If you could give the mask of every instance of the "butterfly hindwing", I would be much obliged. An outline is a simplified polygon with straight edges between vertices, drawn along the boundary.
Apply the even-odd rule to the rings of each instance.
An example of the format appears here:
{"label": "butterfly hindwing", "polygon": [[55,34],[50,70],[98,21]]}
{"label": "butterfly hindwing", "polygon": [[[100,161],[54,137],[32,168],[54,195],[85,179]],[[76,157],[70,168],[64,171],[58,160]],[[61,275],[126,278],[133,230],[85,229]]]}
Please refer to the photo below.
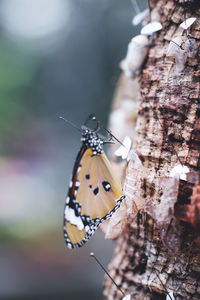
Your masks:
{"label": "butterfly hindwing", "polygon": [[82,146],[80,151],[78,154],[74,167],[73,174],[66,202],[64,221],[64,237],[69,248],[76,248],[82,246],[90,237],[95,231],[99,225],[99,224],[112,215],[115,210],[119,207],[121,202],[124,197],[121,188],[121,184],[114,172],[106,156],[103,151],[98,155],[94,155],[92,149]]}

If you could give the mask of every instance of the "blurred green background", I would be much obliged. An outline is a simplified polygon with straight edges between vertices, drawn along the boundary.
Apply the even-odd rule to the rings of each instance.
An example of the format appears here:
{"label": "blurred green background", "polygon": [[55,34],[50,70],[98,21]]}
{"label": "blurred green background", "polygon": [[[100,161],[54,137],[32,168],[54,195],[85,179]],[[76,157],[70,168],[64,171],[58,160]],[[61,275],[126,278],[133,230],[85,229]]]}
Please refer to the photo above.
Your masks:
{"label": "blurred green background", "polygon": [[[128,42],[139,31],[140,25],[134,28],[131,22],[137,10],[129,0],[0,0],[0,7],[0,161],[0,299],[103,299],[102,290],[103,272],[88,255],[92,250],[105,266],[110,261],[114,245],[114,241],[105,241],[102,233],[98,231],[84,247],[73,251],[67,249],[62,234],[63,212],[68,185],[76,155],[80,147],[80,133],[69,126],[57,117],[61,115],[80,126],[92,111],[106,125],[113,92],[120,71],[118,65],[121,59],[125,56]],[[137,1],[141,10],[147,5],[145,1]]]}

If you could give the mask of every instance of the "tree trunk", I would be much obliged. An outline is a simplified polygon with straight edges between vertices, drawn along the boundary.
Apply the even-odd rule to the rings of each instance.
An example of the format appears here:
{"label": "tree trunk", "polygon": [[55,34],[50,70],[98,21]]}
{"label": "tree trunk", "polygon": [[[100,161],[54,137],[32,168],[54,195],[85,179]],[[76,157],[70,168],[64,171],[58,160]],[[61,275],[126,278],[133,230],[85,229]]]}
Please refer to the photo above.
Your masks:
{"label": "tree trunk", "polygon": [[[131,160],[127,163],[124,187],[126,196],[137,202],[132,192],[136,186],[144,203],[143,208],[139,210],[137,216],[133,213],[128,219],[127,223],[118,241],[113,258],[108,268],[111,275],[119,286],[127,294],[131,294],[131,299],[166,299],[166,295],[173,291],[174,299],[200,299],[200,249],[195,242],[197,231],[188,223],[181,221],[180,213],[184,211],[185,204],[190,203],[190,198],[195,181],[191,179],[168,181],[170,171],[178,164],[186,165],[190,170],[190,175],[195,175],[200,166],[200,71],[199,63],[200,43],[200,1],[153,0],[149,2],[152,20],[155,16],[164,28],[153,36],[147,59],[139,77],[133,78],[127,78],[123,75],[121,76],[114,101],[113,111],[111,117],[111,129],[121,140],[124,135],[132,136],[133,142],[133,147],[142,162],[143,168],[138,180],[138,173]],[[176,74],[176,64],[173,57],[166,57],[166,52],[171,39],[179,35],[186,35],[178,26],[184,19],[184,10],[187,18],[196,17],[196,21],[187,31],[196,41],[198,49],[196,56],[192,58],[188,58],[184,67],[184,74]],[[174,195],[176,204],[171,211],[171,218],[168,224],[164,219],[160,227],[155,217],[156,212],[152,213],[152,206],[158,207],[163,195],[170,191]],[[105,286],[104,295],[106,299],[121,299],[122,295],[109,278],[105,277]],[[120,126],[112,120],[112,116],[117,110],[124,115],[124,126]],[[123,103],[130,101],[127,112]],[[137,106],[138,106],[137,121],[135,119]]]}

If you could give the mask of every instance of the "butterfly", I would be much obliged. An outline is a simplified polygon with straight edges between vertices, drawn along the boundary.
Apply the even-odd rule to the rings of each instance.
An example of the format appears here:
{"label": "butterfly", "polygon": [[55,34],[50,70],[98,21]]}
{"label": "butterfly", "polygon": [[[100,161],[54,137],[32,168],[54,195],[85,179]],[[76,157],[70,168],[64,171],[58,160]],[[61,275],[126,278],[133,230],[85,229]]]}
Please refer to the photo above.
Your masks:
{"label": "butterfly", "polygon": [[[82,146],[76,158],[70,183],[68,194],[66,200],[64,212],[64,238],[69,249],[76,248],[83,246],[93,234],[99,225],[102,222],[112,216],[112,215],[119,207],[125,196],[123,195],[120,181],[113,170],[110,163],[103,150],[103,144],[110,142],[103,139],[97,132],[99,129],[101,123],[97,120],[97,127],[93,130],[89,129],[85,124],[81,127],[81,136]],[[96,118],[92,114],[86,121],[91,118],[96,121]],[[114,136],[110,133],[112,137]]]}

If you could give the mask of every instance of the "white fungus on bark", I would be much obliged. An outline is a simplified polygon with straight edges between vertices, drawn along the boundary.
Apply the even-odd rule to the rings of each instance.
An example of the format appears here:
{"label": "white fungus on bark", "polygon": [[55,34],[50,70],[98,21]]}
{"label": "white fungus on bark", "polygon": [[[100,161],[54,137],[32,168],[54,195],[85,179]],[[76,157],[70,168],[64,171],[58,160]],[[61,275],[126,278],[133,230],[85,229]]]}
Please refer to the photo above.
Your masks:
{"label": "white fungus on bark", "polygon": [[193,56],[194,58],[197,52],[197,47],[195,39],[191,38],[190,37],[185,35],[186,36],[178,36],[174,38],[171,40],[167,50],[166,57],[171,56],[175,58],[176,69],[177,75],[182,73],[185,67],[185,64],[188,57],[192,58]]}
{"label": "white fungus on bark", "polygon": [[127,159],[131,146],[132,142],[130,137],[128,136],[126,136],[123,141],[122,144],[124,145],[122,145],[115,151],[115,155],[122,158],[123,159]]}
{"label": "white fungus on bark", "polygon": [[141,30],[141,34],[144,35],[150,36],[154,33],[162,29],[162,25],[161,23],[157,21],[152,21],[154,22],[151,22],[144,26]]}
{"label": "white fungus on bark", "polygon": [[182,180],[186,180],[186,174],[189,173],[189,168],[187,166],[179,164],[180,165],[177,165],[174,167],[173,168],[170,172],[169,177],[178,178],[180,178]]}
{"label": "white fungus on bark", "polygon": [[139,13],[133,17],[132,22],[133,25],[136,26],[139,24],[147,17],[149,13],[149,9],[145,9],[145,10]]}
{"label": "white fungus on bark", "polygon": [[140,72],[140,70],[143,64],[148,52],[149,41],[148,38],[144,35],[138,35],[134,37],[133,37],[129,44],[128,45],[127,54],[124,60],[121,61],[120,66],[120,67],[124,72],[127,77],[132,77]]}
{"label": "white fungus on bark", "polygon": [[183,29],[187,30],[196,20],[196,18],[194,17],[192,17],[187,19],[178,26],[181,27]]}

